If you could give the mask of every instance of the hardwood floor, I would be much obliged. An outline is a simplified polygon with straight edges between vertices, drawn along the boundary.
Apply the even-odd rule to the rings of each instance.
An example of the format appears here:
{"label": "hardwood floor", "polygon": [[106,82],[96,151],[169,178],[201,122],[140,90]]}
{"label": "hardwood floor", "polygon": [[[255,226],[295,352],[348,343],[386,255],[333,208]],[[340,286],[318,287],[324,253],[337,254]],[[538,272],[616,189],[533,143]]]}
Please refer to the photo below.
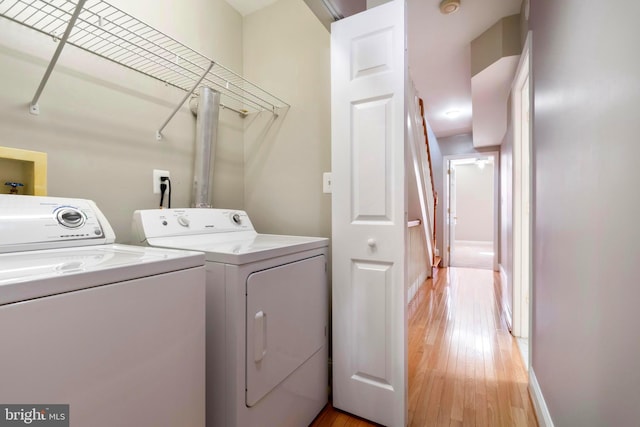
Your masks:
{"label": "hardwood floor", "polygon": [[[538,426],[527,390],[527,376],[515,340],[509,333],[499,311],[499,274],[486,270],[459,268],[441,269],[422,286],[409,306],[408,426],[466,426],[487,427]],[[334,409],[329,405],[312,424],[312,427],[345,426],[352,427],[376,425]]]}

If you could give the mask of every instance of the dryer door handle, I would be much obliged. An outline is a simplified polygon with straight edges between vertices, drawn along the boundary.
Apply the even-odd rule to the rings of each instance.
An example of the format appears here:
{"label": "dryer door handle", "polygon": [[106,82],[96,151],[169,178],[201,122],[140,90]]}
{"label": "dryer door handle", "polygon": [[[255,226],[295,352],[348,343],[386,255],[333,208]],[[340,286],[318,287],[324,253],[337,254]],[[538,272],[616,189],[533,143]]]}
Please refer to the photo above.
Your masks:
{"label": "dryer door handle", "polygon": [[266,313],[260,311],[254,315],[254,340],[253,344],[254,354],[254,359],[255,363],[261,362],[266,354],[266,326],[267,320]]}

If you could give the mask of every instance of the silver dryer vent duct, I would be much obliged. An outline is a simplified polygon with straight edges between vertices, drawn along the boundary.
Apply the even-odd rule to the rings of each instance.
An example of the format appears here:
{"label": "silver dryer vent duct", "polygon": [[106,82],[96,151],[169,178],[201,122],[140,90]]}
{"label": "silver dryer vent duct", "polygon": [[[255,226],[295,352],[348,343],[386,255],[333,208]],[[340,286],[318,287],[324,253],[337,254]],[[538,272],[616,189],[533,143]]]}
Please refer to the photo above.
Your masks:
{"label": "silver dryer vent duct", "polygon": [[199,96],[197,104],[196,133],[193,192],[192,197],[193,203],[192,207],[201,208],[207,208],[211,207],[212,198],[213,174],[219,117],[220,103],[220,93],[208,87],[201,87],[199,90]]}

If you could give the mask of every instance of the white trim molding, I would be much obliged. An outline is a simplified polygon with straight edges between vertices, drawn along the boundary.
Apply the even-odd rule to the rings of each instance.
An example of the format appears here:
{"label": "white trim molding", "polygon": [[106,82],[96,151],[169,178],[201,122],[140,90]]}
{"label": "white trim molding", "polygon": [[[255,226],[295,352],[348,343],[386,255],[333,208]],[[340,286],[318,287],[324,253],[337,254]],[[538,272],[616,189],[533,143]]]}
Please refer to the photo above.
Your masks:
{"label": "white trim molding", "polygon": [[505,290],[508,289],[508,280],[506,272],[502,264],[499,264],[499,270],[500,274],[501,286],[502,297],[500,303],[503,313],[505,321],[509,330],[511,332],[513,327],[512,314],[511,309],[507,303],[506,295],[504,295]]}
{"label": "white trim molding", "polygon": [[542,393],[541,389],[534,372],[533,367],[531,367],[529,371],[529,390],[536,415],[540,427],[555,427]]}
{"label": "white trim molding", "polygon": [[[513,125],[512,180],[512,246],[513,260],[511,273],[513,297],[512,305],[513,335],[526,338],[530,336],[529,332],[532,326],[532,315],[533,261],[532,256],[533,224],[533,213],[535,209],[533,195],[533,173],[532,136],[533,104],[531,46],[532,34],[529,30],[511,88],[511,98]],[[524,120],[523,92],[526,88],[528,103],[528,120]],[[523,137],[523,129],[527,129],[527,136]],[[523,122],[528,124],[523,127]]]}

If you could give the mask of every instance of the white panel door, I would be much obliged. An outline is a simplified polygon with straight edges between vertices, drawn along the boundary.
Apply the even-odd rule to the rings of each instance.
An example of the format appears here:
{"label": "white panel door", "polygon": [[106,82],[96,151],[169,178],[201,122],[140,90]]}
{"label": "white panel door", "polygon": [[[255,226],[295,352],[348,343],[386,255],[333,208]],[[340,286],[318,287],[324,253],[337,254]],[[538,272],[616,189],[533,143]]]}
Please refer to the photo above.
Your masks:
{"label": "white panel door", "polygon": [[333,23],[331,36],[332,74],[332,157],[333,191],[332,195],[333,301],[333,406],[386,426],[404,426],[406,422],[407,370],[407,335],[405,279],[406,227],[405,128],[406,106],[405,98],[406,64],[405,37],[405,1],[397,0]]}

